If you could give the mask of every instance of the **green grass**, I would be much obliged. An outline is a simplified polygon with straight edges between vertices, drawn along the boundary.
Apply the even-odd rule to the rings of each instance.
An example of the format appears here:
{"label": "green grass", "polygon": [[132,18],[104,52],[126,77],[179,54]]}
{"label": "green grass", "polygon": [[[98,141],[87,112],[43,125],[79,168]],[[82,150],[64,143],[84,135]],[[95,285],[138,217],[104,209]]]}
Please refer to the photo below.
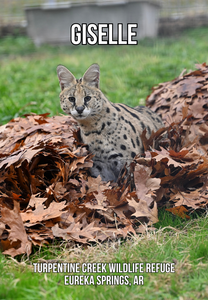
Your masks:
{"label": "green grass", "polygon": [[[181,300],[208,299],[208,290],[207,286],[208,278],[208,227],[207,216],[194,214],[190,220],[181,219],[162,209],[159,213],[159,223],[155,225],[157,232],[148,232],[144,235],[139,235],[128,240],[94,245],[84,248],[78,245],[71,245],[55,243],[43,248],[34,248],[33,253],[29,259],[24,256],[13,259],[0,255],[0,299],[51,299],[130,299],[175,299]],[[144,104],[144,100],[151,91],[151,87],[161,82],[168,81],[178,76],[185,67],[188,71],[195,68],[195,63],[208,62],[207,41],[208,27],[194,30],[190,30],[175,38],[148,40],[141,41],[138,46],[80,47],[62,47],[42,46],[37,49],[29,39],[24,37],[3,39],[0,43],[0,123],[5,123],[14,117],[31,112],[42,113],[49,112],[53,115],[62,113],[59,103],[59,94],[60,90],[56,73],[56,65],[63,64],[77,77],[81,77],[90,64],[97,62],[101,68],[101,88],[105,95],[113,102],[123,102],[130,105]],[[49,273],[45,274],[34,273],[32,263],[42,260],[58,260],[64,262],[116,262],[120,263],[127,262],[131,263],[140,262],[176,262],[176,272],[172,274],[164,273],[144,273],[144,286],[133,285],[129,286],[64,286],[64,274]],[[129,274],[131,283],[134,274]]]}
{"label": "green grass", "polygon": [[67,46],[61,47],[43,46],[37,49],[28,38],[24,37],[12,38],[11,37],[1,40],[0,47],[0,59],[1,63],[0,76],[0,123],[5,123],[14,117],[31,112],[42,113],[49,112],[52,116],[62,112],[59,103],[59,94],[60,90],[56,73],[56,68],[58,64],[62,64],[68,67],[76,77],[81,77],[90,64],[97,62],[101,68],[101,88],[105,95],[113,102],[123,102],[129,105],[135,106],[139,104],[143,104],[147,95],[151,93],[151,87],[157,85],[158,83],[171,80],[179,75],[184,68],[188,70],[195,68],[195,63],[202,63],[208,60],[208,56],[206,38],[208,31],[206,28],[189,31],[176,39],[174,38],[151,40],[147,39],[141,42],[136,46],[117,46],[99,47],[101,46],[71,47]]}
{"label": "green grass", "polygon": [[[208,295],[207,284],[208,279],[207,264],[207,255],[208,251],[207,238],[208,226],[207,217],[203,217],[187,222],[183,229],[166,227],[160,228],[157,232],[131,238],[124,242],[120,241],[94,246],[93,245],[83,251],[80,246],[68,248],[64,243],[62,246],[54,245],[42,249],[31,256],[30,261],[23,261],[15,262],[0,255],[0,272],[1,276],[0,289],[0,299],[55,299],[146,299],[150,300],[157,299],[207,299]],[[120,263],[140,263],[157,262],[176,263],[174,273],[145,273],[136,273],[144,276],[144,285],[133,285],[133,276],[137,274],[128,273],[121,273],[118,275],[128,275],[131,285],[109,286],[104,284],[103,286],[96,285],[82,286],[64,286],[64,276],[70,274],[60,273],[34,273],[32,263],[45,260],[52,259],[67,262],[77,262],[81,264],[84,262],[98,262],[107,263],[111,262]],[[116,275],[110,274],[107,269],[107,273],[84,273],[76,273],[79,275]]]}

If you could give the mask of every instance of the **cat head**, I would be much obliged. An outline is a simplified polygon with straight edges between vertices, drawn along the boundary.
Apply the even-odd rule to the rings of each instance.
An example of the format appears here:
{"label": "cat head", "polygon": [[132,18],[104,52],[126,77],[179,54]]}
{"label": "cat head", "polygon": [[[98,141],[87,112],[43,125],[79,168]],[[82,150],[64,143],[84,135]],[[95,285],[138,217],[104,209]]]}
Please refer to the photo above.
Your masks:
{"label": "cat head", "polygon": [[99,77],[100,73],[98,64],[93,64],[86,71],[81,79],[76,79],[72,73],[65,67],[60,64],[57,68],[57,72],[61,89],[60,97],[61,107],[65,113],[72,115],[77,121],[80,121],[94,116],[99,113],[102,109],[101,92],[99,89]]}

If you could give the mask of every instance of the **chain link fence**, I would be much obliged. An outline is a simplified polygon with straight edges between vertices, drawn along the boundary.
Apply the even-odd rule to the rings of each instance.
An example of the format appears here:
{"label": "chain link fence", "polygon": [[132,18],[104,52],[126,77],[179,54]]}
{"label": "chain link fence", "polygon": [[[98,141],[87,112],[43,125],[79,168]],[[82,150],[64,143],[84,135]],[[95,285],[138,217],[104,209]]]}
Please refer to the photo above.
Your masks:
{"label": "chain link fence", "polygon": [[[16,24],[26,26],[26,21],[24,11],[24,7],[30,5],[38,6],[39,5],[55,5],[59,3],[63,4],[71,1],[57,0],[0,0],[0,25],[9,25]],[[161,5],[160,16],[163,17],[180,18],[184,16],[189,16],[193,15],[194,16],[202,14],[208,14],[208,0],[151,0],[151,2],[159,3]],[[73,2],[114,2],[118,2],[119,0],[93,0],[86,1],[82,0],[73,0]],[[119,2],[124,2],[125,0],[121,0]]]}

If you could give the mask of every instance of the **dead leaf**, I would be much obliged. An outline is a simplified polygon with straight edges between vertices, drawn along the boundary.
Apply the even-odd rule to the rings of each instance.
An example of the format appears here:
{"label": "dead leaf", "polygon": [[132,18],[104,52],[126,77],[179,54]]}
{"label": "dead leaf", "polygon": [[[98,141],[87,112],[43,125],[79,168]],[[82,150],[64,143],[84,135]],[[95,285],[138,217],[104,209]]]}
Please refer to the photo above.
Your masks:
{"label": "dead leaf", "polygon": [[58,202],[53,201],[48,208],[45,208],[44,205],[43,205],[39,203],[34,211],[33,211],[30,209],[23,213],[21,213],[21,215],[23,222],[31,221],[29,222],[32,224],[44,221],[55,218],[60,217],[63,212],[63,209],[67,207],[67,204],[64,202],[56,203]]}
{"label": "dead leaf", "polygon": [[179,206],[175,207],[167,209],[165,210],[172,212],[173,214],[178,216],[182,218],[190,219],[190,216],[189,216],[185,214],[189,211],[183,206]]}
{"label": "dead leaf", "polygon": [[135,209],[135,213],[131,215],[137,217],[147,217],[151,223],[155,223],[159,221],[158,219],[157,204],[158,203],[154,202],[154,205],[152,209],[150,208],[145,200],[141,200],[140,198],[139,202],[137,202],[133,199],[129,200],[128,201],[129,205],[133,207]]}
{"label": "dead leaf", "polygon": [[150,178],[151,172],[152,172],[151,168],[141,165],[136,165],[134,173],[134,180],[136,188],[136,192],[138,199],[145,200],[148,205],[150,205],[152,202],[154,200],[150,191],[154,191],[160,188],[160,181],[162,181],[158,178]]}
{"label": "dead leaf", "polygon": [[[27,235],[21,218],[20,211],[19,203],[15,201],[14,202],[14,207],[12,210],[5,207],[1,207],[1,217],[0,219],[3,224],[7,225],[11,229],[5,229],[9,232],[8,239],[9,245],[8,249],[4,249],[4,243],[1,239],[1,244],[3,244],[3,248],[4,252],[2,253],[10,255],[13,257],[17,255],[26,253],[29,256],[32,250],[32,244],[29,240]],[[15,248],[14,246],[13,248],[14,244],[15,242]]]}

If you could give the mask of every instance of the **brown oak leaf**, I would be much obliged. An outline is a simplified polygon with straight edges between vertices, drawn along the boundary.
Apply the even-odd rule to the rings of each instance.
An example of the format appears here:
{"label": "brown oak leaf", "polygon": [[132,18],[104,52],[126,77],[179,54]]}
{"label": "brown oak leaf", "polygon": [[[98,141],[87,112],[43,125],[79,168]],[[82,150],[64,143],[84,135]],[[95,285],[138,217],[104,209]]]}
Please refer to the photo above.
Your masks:
{"label": "brown oak leaf", "polygon": [[14,207],[12,210],[7,208],[8,207],[2,207],[1,210],[1,216],[0,221],[11,228],[6,230],[9,232],[8,238],[7,249],[4,249],[4,242],[5,241],[1,240],[1,245],[3,245],[4,254],[8,254],[12,256],[12,257],[17,256],[17,255],[26,253],[29,256],[32,250],[32,244],[27,235],[21,217],[20,210],[20,206],[18,202],[14,201]]}

